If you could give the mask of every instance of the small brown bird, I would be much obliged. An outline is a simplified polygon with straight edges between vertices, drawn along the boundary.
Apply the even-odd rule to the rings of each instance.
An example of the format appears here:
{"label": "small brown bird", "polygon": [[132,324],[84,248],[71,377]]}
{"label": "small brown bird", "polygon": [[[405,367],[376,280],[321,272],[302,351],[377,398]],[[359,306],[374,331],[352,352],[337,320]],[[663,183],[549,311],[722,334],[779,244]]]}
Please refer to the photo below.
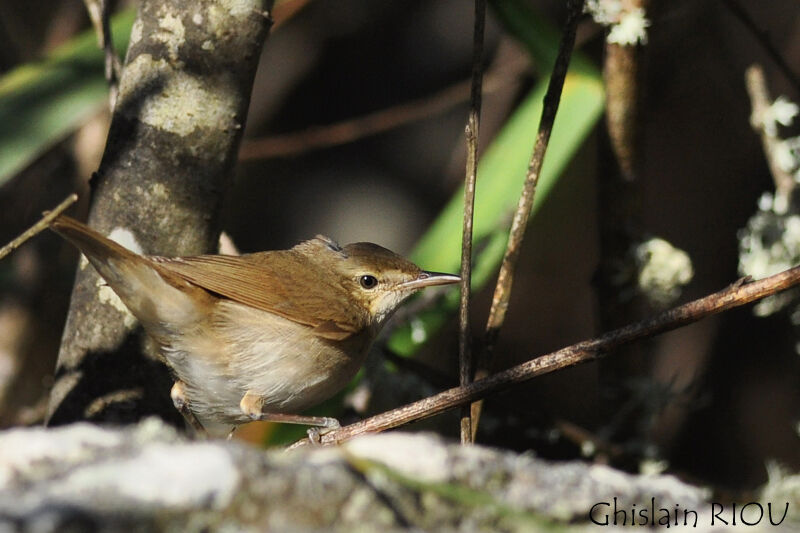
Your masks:
{"label": "small brown bird", "polygon": [[217,435],[227,433],[240,424],[257,419],[338,428],[336,419],[297,415],[340,391],[361,367],[378,332],[404,299],[422,288],[459,282],[459,276],[424,271],[391,251],[371,243],[354,243],[342,247],[323,235],[301,243],[288,250],[261,252],[238,256],[212,255],[173,258],[138,255],[70,217],[60,216],[50,226],[79,249],[158,344],[176,380],[171,392],[175,405],[195,428]]}

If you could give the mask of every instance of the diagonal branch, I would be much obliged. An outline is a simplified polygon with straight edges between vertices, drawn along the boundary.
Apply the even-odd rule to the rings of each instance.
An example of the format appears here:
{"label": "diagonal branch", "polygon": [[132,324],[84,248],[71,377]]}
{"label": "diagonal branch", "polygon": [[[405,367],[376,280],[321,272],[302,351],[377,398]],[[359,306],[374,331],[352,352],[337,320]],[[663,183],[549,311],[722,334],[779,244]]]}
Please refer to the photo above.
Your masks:
{"label": "diagonal branch", "polygon": [[[625,326],[590,340],[583,341],[528,361],[465,386],[456,387],[427,398],[332,431],[321,437],[321,444],[340,443],[361,434],[387,430],[415,421],[425,419],[525,382],[537,376],[598,359],[610,351],[622,345],[670,331],[724,311],[739,307],[795,286],[800,285],[800,265],[793,268],[757,281],[751,281],[745,277],[720,291],[658,314],[648,319]],[[292,448],[310,444],[307,438],[293,444]]]}
{"label": "diagonal branch", "polygon": [[50,222],[60,215],[64,211],[77,201],[77,194],[71,194],[56,207],[51,211],[45,212],[41,220],[36,223],[27,230],[0,249],[0,259],[2,259],[32,237],[43,231],[49,226]]}
{"label": "diagonal branch", "polygon": [[[295,156],[309,151],[341,145],[384,132],[443,113],[468,100],[471,89],[471,81],[464,80],[431,95],[361,116],[349,119],[329,125],[312,127],[299,131],[247,140],[243,142],[239,154],[239,160],[253,160]],[[487,73],[483,89],[483,93],[491,93],[508,86],[510,82],[528,67],[528,61],[514,61],[509,64],[501,65]]]}

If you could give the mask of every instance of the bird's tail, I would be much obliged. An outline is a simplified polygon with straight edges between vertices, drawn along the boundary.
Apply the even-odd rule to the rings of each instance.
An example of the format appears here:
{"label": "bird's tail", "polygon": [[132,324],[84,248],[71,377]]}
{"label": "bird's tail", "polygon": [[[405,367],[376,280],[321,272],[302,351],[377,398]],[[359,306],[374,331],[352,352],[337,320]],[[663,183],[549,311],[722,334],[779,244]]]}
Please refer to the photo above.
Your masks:
{"label": "bird's tail", "polygon": [[[167,330],[178,329],[197,320],[197,296],[193,299],[189,295],[203,291],[162,268],[158,263],[125,247],[75,219],[62,215],[51,223],[50,228],[77,247],[84,255],[122,302],[147,329],[158,337],[169,334]],[[112,235],[124,241],[129,240],[132,246],[138,246],[131,232],[122,229],[113,231]]]}
{"label": "bird's tail", "polygon": [[110,260],[124,260],[135,262],[143,259],[140,255],[128,249],[86,225],[68,216],[61,215],[50,224],[50,228],[79,249],[96,268],[100,271],[97,264]]}

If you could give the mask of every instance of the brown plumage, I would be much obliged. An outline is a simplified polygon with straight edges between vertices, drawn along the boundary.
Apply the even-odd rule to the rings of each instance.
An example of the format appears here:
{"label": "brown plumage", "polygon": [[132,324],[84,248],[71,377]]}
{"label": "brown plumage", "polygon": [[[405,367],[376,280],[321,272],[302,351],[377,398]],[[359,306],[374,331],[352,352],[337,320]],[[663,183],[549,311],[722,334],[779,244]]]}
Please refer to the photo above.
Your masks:
{"label": "brown plumage", "polygon": [[210,255],[173,258],[140,255],[127,249],[81,223],[62,215],[50,227],[78,247],[158,344],[177,379],[172,394],[177,407],[195,424],[229,427],[255,418],[330,426],[335,420],[297,416],[298,412],[337,393],[359,369],[373,340],[390,315],[406,297],[424,287],[458,282],[457,276],[427,272],[392,252],[372,243],[356,243],[342,247],[322,235],[286,250],[255,253],[238,256]]}

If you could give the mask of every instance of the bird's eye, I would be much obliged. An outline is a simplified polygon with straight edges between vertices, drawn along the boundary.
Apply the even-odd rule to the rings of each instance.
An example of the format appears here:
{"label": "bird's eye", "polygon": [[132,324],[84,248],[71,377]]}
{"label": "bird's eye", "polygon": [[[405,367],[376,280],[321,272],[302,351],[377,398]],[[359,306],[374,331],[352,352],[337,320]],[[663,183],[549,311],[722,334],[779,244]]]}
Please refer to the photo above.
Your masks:
{"label": "bird's eye", "polygon": [[378,283],[377,277],[370,275],[362,275],[359,280],[360,285],[365,289],[372,289],[376,287]]}

